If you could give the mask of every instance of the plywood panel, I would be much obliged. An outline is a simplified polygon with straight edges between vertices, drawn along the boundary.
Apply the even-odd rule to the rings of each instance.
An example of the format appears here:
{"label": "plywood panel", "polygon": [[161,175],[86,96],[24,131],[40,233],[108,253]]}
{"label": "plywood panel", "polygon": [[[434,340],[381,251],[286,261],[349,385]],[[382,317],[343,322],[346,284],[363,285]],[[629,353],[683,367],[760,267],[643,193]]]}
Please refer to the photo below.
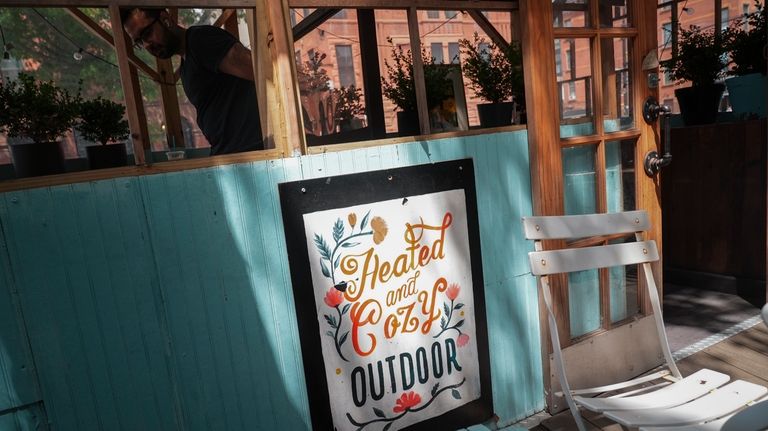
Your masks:
{"label": "plywood panel", "polygon": [[[539,349],[538,309],[534,280],[528,273],[525,256],[532,246],[523,239],[519,218],[532,213],[526,133],[518,131],[369,148],[269,161],[259,161],[149,176],[120,178],[76,185],[3,193],[0,209],[11,261],[6,265],[18,287],[25,316],[33,316],[29,329],[33,353],[41,369],[41,388],[53,424],[60,429],[309,429],[309,414],[295,313],[276,184],[285,181],[472,157],[475,163],[491,354],[494,401],[501,425],[510,424],[544,407]],[[39,261],[45,261],[47,273],[39,270]]]}

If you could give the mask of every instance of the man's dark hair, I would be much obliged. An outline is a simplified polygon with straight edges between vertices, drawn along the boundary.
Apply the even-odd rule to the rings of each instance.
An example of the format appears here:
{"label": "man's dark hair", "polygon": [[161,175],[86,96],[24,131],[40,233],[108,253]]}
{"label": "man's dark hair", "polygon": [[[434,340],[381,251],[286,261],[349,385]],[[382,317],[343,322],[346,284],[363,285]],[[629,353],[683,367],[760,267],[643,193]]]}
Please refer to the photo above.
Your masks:
{"label": "man's dark hair", "polygon": [[159,17],[160,13],[167,9],[152,7],[148,8],[128,7],[120,7],[120,14],[121,22],[125,22],[129,17],[134,10],[140,10],[144,12],[147,16],[151,18],[155,18]]}

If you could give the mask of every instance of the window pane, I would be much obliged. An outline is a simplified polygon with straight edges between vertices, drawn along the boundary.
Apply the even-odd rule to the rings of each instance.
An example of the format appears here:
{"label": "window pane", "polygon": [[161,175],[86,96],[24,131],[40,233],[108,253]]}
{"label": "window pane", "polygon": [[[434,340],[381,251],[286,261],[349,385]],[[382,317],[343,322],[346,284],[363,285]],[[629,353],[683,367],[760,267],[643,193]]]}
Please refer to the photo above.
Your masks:
{"label": "window pane", "polygon": [[447,10],[443,12],[446,19],[452,19],[457,17],[458,12],[456,11]]}
{"label": "window pane", "polygon": [[[610,307],[610,317],[612,323],[618,322],[631,317],[639,313],[638,288],[637,278],[638,270],[638,265],[608,267],[609,283]],[[610,241],[611,244],[617,244],[627,242],[634,242],[634,238],[624,238],[626,239]]]}
{"label": "window pane", "polygon": [[633,84],[630,72],[631,68],[630,61],[631,56],[629,50],[630,42],[628,38],[601,39],[603,94],[603,114],[604,128],[606,133],[632,128],[634,124],[632,96]]}
{"label": "window pane", "polygon": [[571,339],[599,329],[601,324],[600,317],[600,303],[599,274],[598,270],[588,270],[568,274],[569,304]]}
{"label": "window pane", "polygon": [[566,215],[588,214],[597,212],[596,197],[595,153],[597,145],[585,145],[574,147],[567,147],[562,149],[562,158],[564,182],[564,199]]}
{"label": "window pane", "polygon": [[592,92],[591,52],[589,39],[584,38],[576,39],[555,39],[555,56],[559,98],[560,122],[560,137],[582,136],[595,133],[593,121]]}
{"label": "window pane", "polygon": [[599,15],[600,26],[604,28],[617,27],[627,27],[631,25],[630,16],[629,18],[630,5],[629,0],[613,0],[615,1],[608,2],[598,1]]}
{"label": "window pane", "polygon": [[460,55],[459,44],[457,43],[452,42],[448,44],[448,50],[450,63],[455,64],[459,64],[460,62]]}
{"label": "window pane", "polygon": [[607,212],[613,212],[631,211],[636,209],[635,200],[636,193],[635,172],[635,140],[624,140],[620,141],[608,141],[605,146],[606,152],[606,178],[607,200]]}
{"label": "window pane", "polygon": [[427,18],[431,19],[435,19],[439,18],[439,11],[435,10],[428,10],[427,13]]}
{"label": "window pane", "polygon": [[553,0],[553,25],[556,27],[590,27],[591,25],[589,18],[589,0]]}
{"label": "window pane", "polygon": [[354,66],[352,55],[352,49],[351,45],[336,45],[335,49],[336,53],[336,57],[339,74],[339,84],[343,87],[348,87],[356,85]]}
{"label": "window pane", "polygon": [[445,63],[443,53],[443,48],[442,43],[431,43],[430,46],[431,50],[431,54],[434,59],[435,63],[440,64]]}

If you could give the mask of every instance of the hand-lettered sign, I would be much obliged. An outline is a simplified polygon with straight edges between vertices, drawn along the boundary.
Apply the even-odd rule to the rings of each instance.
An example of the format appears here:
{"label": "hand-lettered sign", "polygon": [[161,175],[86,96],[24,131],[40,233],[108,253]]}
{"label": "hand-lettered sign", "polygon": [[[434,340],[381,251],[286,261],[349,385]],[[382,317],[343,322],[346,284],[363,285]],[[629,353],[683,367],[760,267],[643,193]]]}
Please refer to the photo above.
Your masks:
{"label": "hand-lettered sign", "polygon": [[359,430],[432,429],[436,426],[460,427],[480,422],[492,416],[486,327],[472,162],[460,161],[281,184],[280,190],[305,370],[314,429]]}

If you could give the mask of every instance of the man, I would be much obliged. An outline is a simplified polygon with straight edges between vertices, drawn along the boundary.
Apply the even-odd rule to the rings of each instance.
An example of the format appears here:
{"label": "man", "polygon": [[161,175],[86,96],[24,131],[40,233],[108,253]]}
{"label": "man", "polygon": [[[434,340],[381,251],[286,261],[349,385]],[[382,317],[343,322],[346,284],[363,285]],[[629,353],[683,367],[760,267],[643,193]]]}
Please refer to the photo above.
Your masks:
{"label": "man", "polygon": [[183,87],[188,98],[196,108],[198,125],[211,145],[211,155],[223,154],[264,149],[261,130],[254,81],[251,53],[234,37],[222,29],[212,26],[193,26],[185,29],[174,22],[165,9],[143,8],[123,8],[120,13],[124,28],[133,41],[136,48],[145,49],[156,58],[167,59],[178,54],[181,58],[180,74]]}

